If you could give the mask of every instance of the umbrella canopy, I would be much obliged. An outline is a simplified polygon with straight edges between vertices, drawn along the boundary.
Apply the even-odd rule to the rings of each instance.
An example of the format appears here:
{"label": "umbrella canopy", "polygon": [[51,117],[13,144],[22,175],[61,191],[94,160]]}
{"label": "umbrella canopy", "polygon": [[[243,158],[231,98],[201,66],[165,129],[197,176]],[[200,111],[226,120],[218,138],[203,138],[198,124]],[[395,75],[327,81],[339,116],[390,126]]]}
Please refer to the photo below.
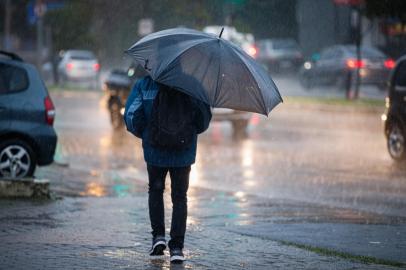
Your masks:
{"label": "umbrella canopy", "polygon": [[260,113],[266,115],[282,100],[281,96],[275,84],[264,68],[240,48],[234,44],[217,36],[186,28],[174,28],[153,33],[141,39],[125,52],[130,55],[141,64],[154,80],[161,83],[177,89],[205,102],[213,107],[225,108]]}

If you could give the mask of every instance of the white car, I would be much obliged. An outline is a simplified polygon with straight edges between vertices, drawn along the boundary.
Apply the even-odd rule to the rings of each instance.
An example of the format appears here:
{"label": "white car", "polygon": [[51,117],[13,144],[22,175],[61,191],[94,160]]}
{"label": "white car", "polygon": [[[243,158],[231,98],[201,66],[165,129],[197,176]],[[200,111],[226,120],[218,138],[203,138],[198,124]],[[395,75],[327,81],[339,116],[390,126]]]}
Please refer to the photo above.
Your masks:
{"label": "white car", "polygon": [[92,83],[94,87],[97,87],[99,78],[100,66],[99,62],[93,53],[93,52],[85,50],[68,50],[61,53],[62,58],[58,65],[58,73],[60,82],[63,86],[66,82],[79,81],[84,81]]}
{"label": "white car", "polygon": [[[213,121],[230,121],[233,127],[234,136],[240,137],[241,136],[245,136],[247,131],[247,127],[250,119],[251,119],[252,113],[223,108],[213,108]],[[253,35],[249,33],[241,33],[236,30],[236,28],[228,26],[225,26],[222,36],[223,39],[230,41],[239,46],[248,54],[252,57],[255,58],[257,54],[257,50],[254,44],[255,40]],[[203,30],[203,32],[216,35],[219,35],[223,27],[224,26],[206,26]]]}

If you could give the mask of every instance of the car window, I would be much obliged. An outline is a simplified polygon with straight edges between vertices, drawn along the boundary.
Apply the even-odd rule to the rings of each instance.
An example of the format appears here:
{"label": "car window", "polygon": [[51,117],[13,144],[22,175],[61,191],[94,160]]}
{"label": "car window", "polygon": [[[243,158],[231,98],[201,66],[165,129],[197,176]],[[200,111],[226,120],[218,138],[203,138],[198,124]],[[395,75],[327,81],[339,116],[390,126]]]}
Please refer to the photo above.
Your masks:
{"label": "car window", "polygon": [[[371,47],[362,47],[361,49],[361,53],[362,57],[367,58],[384,58],[385,56],[383,53],[376,49]],[[356,47],[354,46],[348,46],[347,49],[351,57],[356,57]]]}
{"label": "car window", "polygon": [[1,94],[20,91],[25,89],[28,88],[28,77],[26,72],[24,69],[14,66],[2,63],[0,63],[0,94]]}
{"label": "car window", "polygon": [[84,51],[75,51],[70,53],[69,58],[73,60],[94,60],[95,58],[94,54],[92,52]]}
{"label": "car window", "polygon": [[333,59],[331,58],[336,58],[337,56],[336,50],[332,49],[327,49],[323,51],[322,51],[320,55],[320,59],[324,60]]}
{"label": "car window", "polygon": [[292,40],[276,40],[272,42],[273,48],[273,49],[278,50],[298,50],[298,46],[296,42]]}
{"label": "car window", "polygon": [[400,63],[396,71],[395,76],[395,81],[394,79],[395,86],[406,87],[406,61],[404,61]]}

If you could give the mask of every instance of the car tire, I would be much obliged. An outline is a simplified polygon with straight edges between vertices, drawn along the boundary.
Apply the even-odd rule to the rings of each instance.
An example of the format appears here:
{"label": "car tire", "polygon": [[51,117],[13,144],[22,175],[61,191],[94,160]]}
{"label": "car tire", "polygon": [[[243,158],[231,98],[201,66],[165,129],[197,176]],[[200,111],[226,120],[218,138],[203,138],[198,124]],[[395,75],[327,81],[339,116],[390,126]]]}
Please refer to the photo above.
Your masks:
{"label": "car tire", "polygon": [[405,133],[397,122],[394,122],[389,125],[389,127],[387,131],[387,145],[388,151],[390,155],[394,160],[398,161],[402,161],[406,159],[406,138]]}
{"label": "car tire", "polygon": [[31,146],[24,141],[19,139],[11,139],[0,143],[0,177],[6,177],[17,178],[30,177],[34,174],[36,166],[37,160],[36,156]]}

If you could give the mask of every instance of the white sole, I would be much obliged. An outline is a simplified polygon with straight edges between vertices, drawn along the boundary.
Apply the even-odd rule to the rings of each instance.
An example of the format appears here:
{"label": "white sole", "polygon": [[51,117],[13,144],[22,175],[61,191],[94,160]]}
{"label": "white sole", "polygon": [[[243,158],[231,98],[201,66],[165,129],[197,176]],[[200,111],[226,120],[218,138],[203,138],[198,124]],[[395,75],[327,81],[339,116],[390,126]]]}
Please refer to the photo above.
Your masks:
{"label": "white sole", "polygon": [[178,261],[185,261],[185,258],[181,256],[174,256],[170,257],[170,259],[171,262]]}

